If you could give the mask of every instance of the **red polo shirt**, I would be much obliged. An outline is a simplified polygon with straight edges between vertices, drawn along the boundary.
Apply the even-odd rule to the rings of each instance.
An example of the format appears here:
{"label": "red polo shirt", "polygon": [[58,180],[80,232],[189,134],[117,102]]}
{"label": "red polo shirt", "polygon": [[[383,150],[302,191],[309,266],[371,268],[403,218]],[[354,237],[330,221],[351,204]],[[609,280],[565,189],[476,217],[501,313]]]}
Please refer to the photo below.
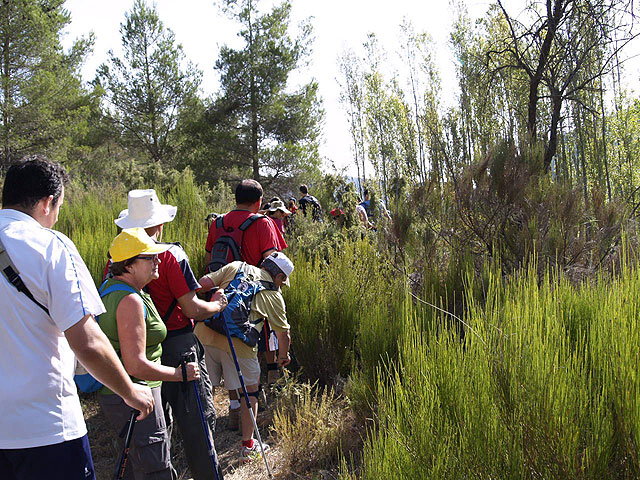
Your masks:
{"label": "red polo shirt", "polygon": [[[258,266],[261,263],[264,253],[273,249],[280,251],[287,247],[287,243],[275,224],[270,218],[266,217],[257,220],[248,228],[244,232],[240,249],[244,261],[252,265]],[[230,228],[237,229],[248,218],[253,214],[253,212],[242,210],[234,210],[224,215],[223,224],[225,228]],[[210,253],[215,242],[222,233],[216,229],[216,222],[213,221],[209,229],[205,250]]]}

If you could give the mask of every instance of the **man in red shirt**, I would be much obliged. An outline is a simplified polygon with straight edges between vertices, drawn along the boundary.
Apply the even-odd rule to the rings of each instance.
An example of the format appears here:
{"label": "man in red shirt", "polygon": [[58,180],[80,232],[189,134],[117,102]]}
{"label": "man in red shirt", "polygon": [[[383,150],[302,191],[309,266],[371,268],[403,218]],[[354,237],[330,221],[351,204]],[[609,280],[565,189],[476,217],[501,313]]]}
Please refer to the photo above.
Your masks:
{"label": "man in red shirt", "polygon": [[[281,251],[288,246],[282,234],[271,218],[262,215],[251,223],[242,234],[238,232],[242,225],[258,212],[262,203],[263,189],[258,181],[251,179],[245,179],[238,184],[235,191],[236,208],[210,224],[205,250],[207,263],[212,271],[221,266],[215,259],[214,245],[221,236],[234,234],[239,251],[240,258],[234,258],[230,251],[223,264],[229,263],[235,260],[241,260],[251,265],[260,266],[264,258],[276,251]],[[269,342],[272,332],[266,322],[260,342],[260,351],[264,352],[268,370],[267,378],[269,383],[275,382],[279,376],[278,363],[276,362],[275,349],[270,349]],[[236,394],[230,390],[230,412],[229,427],[237,430],[240,405]],[[210,264],[213,255],[215,265]],[[223,256],[225,250],[221,249]]]}
{"label": "man in red shirt", "polygon": [[[185,353],[191,353],[198,361],[201,374],[198,386],[202,405],[209,429],[209,438],[213,443],[215,423],[215,414],[211,384],[204,359],[204,348],[193,332],[195,322],[211,317],[226,306],[227,300],[221,290],[215,293],[210,302],[199,299],[195,292],[201,288],[190,266],[188,258],[182,247],[176,243],[159,255],[160,263],[158,267],[159,278],[149,282],[147,289],[167,328],[167,337],[162,343],[162,364],[177,367],[181,365]],[[175,418],[183,439],[186,458],[194,480],[207,480],[216,478],[194,390],[179,382],[163,382],[162,395],[166,416]],[[149,236],[159,243],[162,235],[163,224],[174,219],[178,207],[160,204],[155,190],[131,190],[128,196],[128,207],[115,222],[121,228],[144,227]],[[219,466],[219,478],[223,479],[222,470]]]}
{"label": "man in red shirt", "polygon": [[[259,182],[249,179],[245,179],[235,188],[236,208],[222,217],[222,229],[218,227],[219,221],[211,222],[205,247],[207,264],[211,261],[212,249],[217,239],[226,232],[239,229],[244,222],[259,211],[262,202],[263,190]],[[241,259],[251,265],[259,266],[264,258],[274,251],[280,251],[287,247],[287,243],[275,224],[267,216],[263,216],[251,224],[241,236],[241,240],[239,244]],[[229,257],[226,262],[237,260]]]}

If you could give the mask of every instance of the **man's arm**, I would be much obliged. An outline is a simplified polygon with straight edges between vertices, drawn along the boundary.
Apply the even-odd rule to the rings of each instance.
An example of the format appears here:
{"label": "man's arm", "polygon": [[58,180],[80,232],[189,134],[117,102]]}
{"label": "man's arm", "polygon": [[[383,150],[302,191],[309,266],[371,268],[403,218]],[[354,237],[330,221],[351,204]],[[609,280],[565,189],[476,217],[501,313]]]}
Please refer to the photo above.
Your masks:
{"label": "man's arm", "polygon": [[280,332],[275,332],[278,339],[278,364],[281,368],[287,365],[291,362],[289,351],[291,340],[289,330],[287,330]]}
{"label": "man's arm", "polygon": [[88,314],[77,323],[63,332],[71,348],[82,365],[98,380],[124,399],[129,406],[139,411],[138,421],[144,418],[154,409],[154,401],[150,389],[146,386],[135,384],[131,381],[109,341],[96,322],[92,315]]}
{"label": "man's arm", "polygon": [[199,321],[207,319],[223,310],[227,304],[227,300],[223,290],[218,290],[213,296],[211,301],[205,301],[197,297],[195,291],[190,291],[178,298],[177,300],[184,314],[189,318]]}

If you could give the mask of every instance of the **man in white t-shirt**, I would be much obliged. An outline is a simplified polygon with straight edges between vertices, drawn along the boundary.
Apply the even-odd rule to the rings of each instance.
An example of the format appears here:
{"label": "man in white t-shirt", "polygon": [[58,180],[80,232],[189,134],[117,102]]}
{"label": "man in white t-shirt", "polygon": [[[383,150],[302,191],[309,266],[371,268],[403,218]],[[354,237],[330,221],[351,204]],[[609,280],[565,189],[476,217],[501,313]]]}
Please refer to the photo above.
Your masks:
{"label": "man in white t-shirt", "polygon": [[19,291],[15,283],[8,280],[11,276],[0,275],[0,450],[0,478],[7,480],[20,479],[75,480],[96,479],[82,411],[73,378],[76,357],[93,376],[123,397],[129,406],[140,411],[139,418],[143,418],[153,410],[153,398],[148,387],[132,383],[109,342],[94,320],[94,316],[105,311],[93,281],[73,242],[63,234],[51,229],[56,222],[63,200],[66,175],[61,166],[41,156],[34,156],[13,165],[7,171],[2,194],[3,208],[0,212],[0,239],[14,268],[26,289]]}

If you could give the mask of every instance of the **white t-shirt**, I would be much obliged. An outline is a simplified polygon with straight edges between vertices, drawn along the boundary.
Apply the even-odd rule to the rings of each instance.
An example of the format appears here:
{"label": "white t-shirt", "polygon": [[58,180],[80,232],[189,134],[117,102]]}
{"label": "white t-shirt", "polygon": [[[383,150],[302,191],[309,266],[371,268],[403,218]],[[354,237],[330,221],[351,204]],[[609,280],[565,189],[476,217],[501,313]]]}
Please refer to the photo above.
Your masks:
{"label": "white t-shirt", "polygon": [[87,432],[75,384],[73,380],[75,357],[63,333],[88,314],[97,315],[105,311],[93,281],[73,242],[63,234],[43,227],[32,217],[16,210],[0,209],[0,237],[21,278],[34,297],[49,310],[50,316],[0,275],[0,449],[26,448],[55,444],[82,437]]}

